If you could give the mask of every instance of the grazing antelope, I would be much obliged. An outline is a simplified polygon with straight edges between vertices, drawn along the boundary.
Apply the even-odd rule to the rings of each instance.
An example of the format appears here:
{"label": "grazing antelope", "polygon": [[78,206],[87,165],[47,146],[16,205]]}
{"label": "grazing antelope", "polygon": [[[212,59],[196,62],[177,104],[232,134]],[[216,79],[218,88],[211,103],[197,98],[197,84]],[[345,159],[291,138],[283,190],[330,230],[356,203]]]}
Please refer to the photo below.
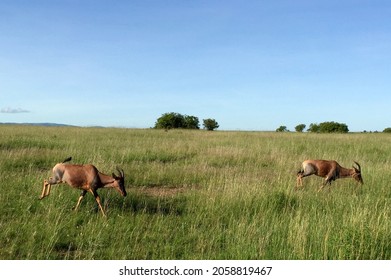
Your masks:
{"label": "grazing antelope", "polygon": [[74,209],[76,211],[86,193],[89,192],[93,194],[98,205],[103,215],[106,216],[106,215],[101,204],[100,198],[97,192],[98,188],[114,188],[124,197],[127,195],[124,184],[124,171],[117,168],[118,173],[119,171],[119,176],[116,176],[113,172],[112,177],[99,172],[95,166],[90,164],[85,165],[65,164],[73,158],[69,157],[62,162],[55,165],[53,169],[53,177],[44,180],[42,193],[39,199],[42,199],[50,194],[51,186],[60,183],[65,183],[71,186],[83,190]]}
{"label": "grazing antelope", "polygon": [[350,169],[340,166],[336,161],[332,160],[307,160],[302,163],[302,168],[297,174],[297,184],[296,188],[303,186],[302,179],[303,178],[314,174],[321,177],[325,178],[324,182],[318,191],[322,190],[327,183],[331,185],[331,182],[337,179],[342,178],[346,178],[351,177],[359,183],[363,185],[363,180],[361,174],[361,169],[360,165],[356,162],[354,162],[358,168],[354,166]]}

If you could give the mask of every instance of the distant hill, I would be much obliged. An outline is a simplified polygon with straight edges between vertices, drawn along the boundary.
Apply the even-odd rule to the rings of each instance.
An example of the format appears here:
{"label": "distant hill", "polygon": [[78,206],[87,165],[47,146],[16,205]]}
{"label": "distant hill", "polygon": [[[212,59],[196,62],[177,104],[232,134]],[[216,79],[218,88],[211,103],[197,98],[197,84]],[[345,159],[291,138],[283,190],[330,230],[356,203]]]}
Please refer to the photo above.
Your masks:
{"label": "distant hill", "polygon": [[39,126],[56,127],[77,127],[73,125],[62,124],[54,123],[11,123],[13,122],[1,123],[0,121],[0,125],[14,125],[31,126]]}

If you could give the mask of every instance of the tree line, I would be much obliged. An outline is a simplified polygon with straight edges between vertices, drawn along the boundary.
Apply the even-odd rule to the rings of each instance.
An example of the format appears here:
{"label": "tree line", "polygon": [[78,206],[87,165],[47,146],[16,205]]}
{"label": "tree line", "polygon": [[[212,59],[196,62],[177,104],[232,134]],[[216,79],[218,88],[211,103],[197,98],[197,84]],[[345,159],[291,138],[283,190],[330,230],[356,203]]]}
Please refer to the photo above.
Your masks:
{"label": "tree line", "polygon": [[[172,112],[161,114],[161,116],[156,120],[154,128],[159,129],[200,129],[200,123],[199,118],[195,116],[188,115]],[[341,123],[332,121],[326,121],[328,122],[316,123],[311,123],[306,131],[316,133],[349,133],[349,128],[345,123]],[[218,122],[214,119],[208,118],[203,120],[203,125],[204,129],[212,131],[218,128],[219,126]],[[305,131],[306,127],[306,124],[299,124],[295,126],[295,131],[300,133]],[[276,132],[289,132],[288,127],[282,125],[276,129]],[[384,133],[391,133],[391,126],[383,130]]]}
{"label": "tree line", "polygon": [[[349,131],[348,126],[345,124],[332,121],[330,122],[323,122],[318,124],[316,123],[312,123],[310,124],[308,129],[307,130],[308,132],[319,133],[348,133]],[[305,130],[306,126],[305,124],[298,124],[295,128],[296,133],[297,132],[302,132]],[[278,132],[287,132],[289,131],[286,126],[281,126],[275,130]]]}
{"label": "tree line", "polygon": [[[309,128],[308,127],[307,132],[322,133],[348,133],[349,131],[347,124],[330,121],[332,122],[323,122],[318,124],[316,123],[310,123]],[[304,124],[298,124],[298,125],[294,127],[296,132],[304,132],[306,125]],[[289,131],[286,126],[283,126],[283,125],[276,129],[277,132],[289,132]],[[386,133],[391,133],[391,127],[387,127],[381,132]],[[368,131],[364,130],[363,132],[365,133]],[[379,131],[374,131],[377,132]]]}

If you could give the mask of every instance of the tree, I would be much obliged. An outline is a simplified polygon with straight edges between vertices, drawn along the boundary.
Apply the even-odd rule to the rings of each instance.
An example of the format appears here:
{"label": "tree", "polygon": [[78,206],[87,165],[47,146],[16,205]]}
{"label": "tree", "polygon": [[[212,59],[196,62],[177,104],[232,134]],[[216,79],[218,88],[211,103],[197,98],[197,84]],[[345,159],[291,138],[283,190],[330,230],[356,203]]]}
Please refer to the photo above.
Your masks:
{"label": "tree", "polygon": [[199,120],[197,117],[193,116],[182,115],[182,114],[172,112],[170,113],[166,113],[164,114],[159,118],[157,120],[154,128],[161,129],[173,129],[177,128],[192,129],[199,129]]}
{"label": "tree", "polygon": [[286,126],[281,126],[275,130],[277,131],[275,132],[289,132],[289,131]]}
{"label": "tree", "polygon": [[320,128],[318,124],[312,123],[311,123],[307,131],[310,132],[316,133],[320,132]]}
{"label": "tree", "polygon": [[306,126],[305,124],[300,124],[296,126],[295,129],[296,132],[303,132]]}
{"label": "tree", "polygon": [[348,127],[347,125],[343,123],[333,122],[324,122],[319,124],[321,134],[322,133],[348,133],[349,131]]}
{"label": "tree", "polygon": [[348,126],[346,124],[342,123],[335,122],[331,121],[333,122],[323,122],[319,124],[311,123],[309,128],[308,130],[309,132],[324,133],[345,133],[349,132]]}
{"label": "tree", "polygon": [[190,129],[199,129],[199,119],[197,117],[193,116],[186,116],[185,114],[184,119],[184,121],[183,128]]}
{"label": "tree", "polygon": [[383,131],[383,133],[391,133],[391,127],[387,127],[389,128],[385,128]]}
{"label": "tree", "polygon": [[165,129],[182,128],[184,123],[184,118],[182,114],[171,112],[171,113],[167,113],[163,114],[160,118],[159,117],[155,124],[155,128],[160,129]]}
{"label": "tree", "polygon": [[210,131],[214,131],[213,130],[218,128],[219,126],[219,125],[215,119],[212,119],[208,118],[203,120],[203,124],[204,128]]}

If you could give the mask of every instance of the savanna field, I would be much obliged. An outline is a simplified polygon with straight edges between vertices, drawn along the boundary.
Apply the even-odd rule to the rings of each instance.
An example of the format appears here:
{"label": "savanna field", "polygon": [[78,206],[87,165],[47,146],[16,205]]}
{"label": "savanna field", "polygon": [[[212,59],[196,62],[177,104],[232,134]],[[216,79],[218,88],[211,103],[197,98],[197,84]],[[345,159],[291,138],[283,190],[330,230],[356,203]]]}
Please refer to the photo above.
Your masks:
{"label": "savanna field", "polygon": [[[7,126],[1,125],[0,132],[0,259],[60,259],[166,260],[177,259],[197,260],[234,259],[283,259],[294,260],[391,259],[391,136],[383,133],[353,134],[332,134],[204,131],[139,129]],[[53,186],[50,196],[38,201],[44,180],[51,176],[52,166],[70,156],[74,157],[71,163],[92,163],[102,172],[110,175],[119,167],[124,170],[127,197],[121,197],[114,189],[102,189],[98,191],[108,218],[102,216],[92,195],[88,193],[77,211],[72,210],[81,192],[66,185]],[[364,186],[357,185],[351,178],[337,180],[323,191],[316,192],[324,179],[313,176],[304,179],[304,188],[295,191],[296,175],[302,161],[309,158],[336,159],[342,166],[350,168],[355,160],[361,164]]]}

